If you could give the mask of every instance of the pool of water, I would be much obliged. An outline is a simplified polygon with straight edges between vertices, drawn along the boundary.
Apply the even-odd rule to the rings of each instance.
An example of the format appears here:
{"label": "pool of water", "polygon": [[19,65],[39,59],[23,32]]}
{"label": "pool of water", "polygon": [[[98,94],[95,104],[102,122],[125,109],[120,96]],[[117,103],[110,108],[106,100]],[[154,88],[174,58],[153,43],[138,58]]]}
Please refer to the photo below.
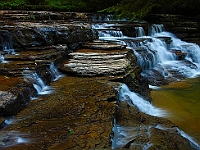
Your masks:
{"label": "pool of water", "polygon": [[151,95],[153,100],[153,105],[157,107],[161,108],[167,111],[168,113],[169,114],[165,117],[167,118],[173,122],[178,125],[178,127],[182,130],[187,134],[192,137],[194,141],[198,143],[200,146],[200,77],[196,77],[198,78],[187,79],[183,81],[175,82],[174,82],[169,85],[154,89],[151,91]]}

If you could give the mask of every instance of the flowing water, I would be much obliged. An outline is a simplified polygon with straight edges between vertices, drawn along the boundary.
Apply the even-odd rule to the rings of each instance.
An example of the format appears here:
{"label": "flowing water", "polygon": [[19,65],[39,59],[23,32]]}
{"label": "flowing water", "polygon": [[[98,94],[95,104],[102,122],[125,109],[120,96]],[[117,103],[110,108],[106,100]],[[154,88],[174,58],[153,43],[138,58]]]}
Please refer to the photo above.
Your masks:
{"label": "flowing water", "polygon": [[170,113],[165,117],[177,124],[179,128],[192,137],[193,137],[193,140],[200,144],[200,115],[200,94],[199,96],[200,88],[200,77],[196,77],[198,78],[194,78],[183,80],[185,81],[174,82],[166,86],[165,86],[158,88],[152,90],[151,95],[153,100],[153,104],[157,107],[160,107]]}
{"label": "flowing water", "polygon": [[[155,71],[159,72],[164,78],[170,78],[177,81],[183,78],[189,78],[198,76],[200,71],[200,50],[199,46],[193,43],[189,43],[182,41],[174,36],[172,33],[166,32],[165,33],[163,25],[153,25],[149,27],[148,35],[145,35],[145,30],[141,27],[135,27],[136,32],[136,37],[132,37],[124,36],[120,28],[115,28],[114,24],[103,23],[99,24],[94,24],[93,27],[99,30],[100,39],[116,41],[118,43],[127,45],[127,48],[131,49],[137,57],[139,65],[141,66],[143,70],[142,75],[147,78],[150,76],[155,76]],[[200,78],[198,77],[193,79],[189,79],[185,81],[173,83],[168,86],[157,88],[152,91],[153,105],[145,100],[136,93],[130,91],[126,85],[122,85],[119,95],[119,99],[137,107],[140,111],[153,116],[163,116],[168,118],[177,124],[181,130],[180,133],[183,131],[193,137],[195,142],[200,143],[200,132],[199,128],[200,122],[199,114],[200,114],[199,108],[200,104],[199,94],[200,86]],[[52,92],[52,89],[44,84],[44,83],[37,73],[32,73],[27,76],[34,80],[33,85],[39,94],[48,94]],[[50,63],[49,69],[52,75],[52,80],[56,80],[60,76],[53,63]],[[4,50],[5,52],[15,54],[14,50],[9,44],[5,43]],[[17,143],[22,143],[26,141],[19,137],[16,138]],[[4,58],[2,54],[0,54],[0,61],[4,63]],[[181,58],[178,57],[177,53],[182,54]],[[104,18],[103,21],[109,21],[109,19]],[[123,130],[123,127],[119,127],[120,130]],[[97,19],[102,20],[102,17]]]}
{"label": "flowing water", "polygon": [[[133,105],[143,112],[153,116],[164,116],[168,118],[178,125],[177,131],[182,135],[194,143],[197,149],[200,147],[194,142],[200,143],[200,116],[199,118],[200,110],[200,100],[199,96],[200,86],[200,77],[197,76],[200,74],[200,48],[197,44],[184,42],[171,33],[164,31],[164,26],[154,24],[149,27],[148,34],[146,36],[143,27],[135,27],[136,32],[136,37],[130,37],[124,36],[122,32],[111,24],[102,23],[104,24],[96,24],[92,26],[100,31],[99,32],[100,39],[109,40],[124,44],[133,51],[137,58],[139,64],[143,70],[142,74],[145,78],[156,77],[158,72],[164,79],[169,79],[172,81],[181,81],[182,79],[196,77],[195,79],[188,79],[187,81],[174,83],[170,84],[170,86],[162,87],[163,88],[157,87],[151,92],[154,106],[146,101],[136,93],[131,92],[126,85],[123,85],[119,93],[119,100],[126,101],[131,105]],[[125,134],[130,137],[133,135],[128,135],[128,132],[123,132],[126,130],[119,126],[115,123],[114,131],[116,135],[113,140],[114,148],[124,144],[125,139],[119,139],[120,136],[126,138]],[[182,86],[176,86],[180,84]],[[114,141],[118,139],[118,142]]]}

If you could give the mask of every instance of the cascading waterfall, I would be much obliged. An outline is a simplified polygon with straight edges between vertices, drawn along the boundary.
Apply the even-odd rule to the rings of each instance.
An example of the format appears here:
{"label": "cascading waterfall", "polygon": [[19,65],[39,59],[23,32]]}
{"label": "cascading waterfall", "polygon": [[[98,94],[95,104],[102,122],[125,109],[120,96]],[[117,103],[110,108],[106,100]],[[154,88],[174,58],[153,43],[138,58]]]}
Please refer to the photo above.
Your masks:
{"label": "cascading waterfall", "polygon": [[[123,101],[127,102],[130,106],[133,106],[140,110],[141,112],[154,116],[159,116],[161,117],[166,115],[166,113],[164,110],[154,107],[151,103],[144,99],[139,95],[135,93],[130,91],[128,87],[124,84],[123,83],[119,91],[118,96],[119,101]],[[138,132],[141,128],[145,128],[145,130],[150,130],[151,127],[150,126],[130,127],[132,126],[126,127],[121,126],[116,123],[116,120],[114,120],[114,125],[113,129],[114,135],[112,141],[112,149],[121,148],[133,139],[134,139],[138,136]],[[139,145],[143,147],[143,149],[148,149],[146,148],[151,147],[151,144],[146,143],[142,145]]]}
{"label": "cascading waterfall", "polygon": [[149,101],[143,99],[142,97],[135,93],[130,91],[128,87],[124,84],[121,87],[121,88],[119,92],[119,100],[121,101],[125,101],[129,103],[130,105],[134,105],[137,108],[142,112],[153,116],[161,116],[159,117],[166,115],[166,111],[165,113],[164,110],[162,110],[153,106]]}
{"label": "cascading waterfall", "polygon": [[33,85],[34,87],[37,91],[39,95],[50,94],[52,92],[50,87],[45,85],[44,81],[39,77],[37,73],[33,73],[29,75],[34,81]]}
{"label": "cascading waterfall", "polygon": [[50,67],[50,72],[54,82],[55,81],[61,76],[61,75],[57,68],[55,66],[53,62],[51,63],[49,69]]}
{"label": "cascading waterfall", "polygon": [[[159,24],[154,24],[149,28],[148,32],[148,36],[145,35],[142,27],[136,27],[137,34],[137,38],[122,36],[117,36],[114,34],[112,34],[113,28],[111,31],[108,27],[109,32],[105,32],[107,24],[101,24],[101,29],[104,29],[104,34],[99,29],[100,35],[99,33],[100,39],[110,40],[118,42],[121,41],[127,45],[127,48],[132,49],[137,58],[139,64],[143,69],[142,75],[148,79],[149,75],[156,76],[152,70],[155,70],[161,74],[164,78],[168,78],[179,79],[178,76],[185,77],[193,77],[200,73],[200,49],[198,45],[193,43],[189,43],[182,41],[176,37],[171,33],[164,31],[164,26]],[[165,111],[155,107],[150,103],[135,93],[130,91],[126,85],[122,85],[122,86],[119,92],[119,98],[121,101],[125,101],[139,109],[140,111],[153,116],[163,116],[167,115]],[[130,140],[135,135],[130,135],[132,129],[136,131],[137,129],[119,126],[115,121],[113,129],[114,135],[112,140],[113,144],[113,148],[120,148]],[[188,139],[195,148],[199,149],[199,145],[192,141],[190,137],[185,134],[183,134],[184,132],[177,128],[177,132],[184,137]],[[145,149],[152,146],[149,142],[142,146]],[[99,28],[96,24],[94,28],[98,29]],[[181,57],[177,55],[177,53],[182,54]],[[175,73],[180,75],[174,76]]]}
{"label": "cascading waterfall", "polygon": [[[15,51],[13,47],[13,43],[11,38],[6,39],[9,41],[5,41],[2,43],[3,51],[3,52],[9,54],[13,54],[17,55],[15,52]],[[4,56],[2,52],[2,55],[0,52],[0,63],[6,63],[8,62],[4,60]]]}
{"label": "cascading waterfall", "polygon": [[152,24],[149,29],[148,32],[149,37],[150,36],[154,36],[155,34],[160,33],[164,31],[164,27],[163,24]]}
{"label": "cascading waterfall", "polygon": [[139,37],[146,36],[145,32],[143,28],[144,27],[135,27],[136,31],[136,37]]}
{"label": "cascading waterfall", "polygon": [[[113,24],[109,24],[103,23],[104,24],[94,25],[92,26],[99,31],[99,38],[102,39],[115,41],[119,43],[121,41],[127,45],[127,48],[132,49],[137,58],[139,64],[143,69],[142,75],[145,77],[149,75],[155,76],[152,71],[152,69],[155,70],[165,77],[172,77],[175,79],[179,80],[178,77],[192,77],[200,73],[200,49],[198,45],[193,43],[189,43],[182,41],[174,36],[172,33],[166,32],[164,30],[164,26],[161,24],[152,24],[149,28],[147,37],[143,32],[144,29],[141,27],[134,27],[138,33],[138,37],[135,38],[124,36],[123,33],[118,30],[116,35],[116,30],[114,29]],[[181,52],[183,55],[186,54],[185,58],[179,59],[176,52]],[[137,42],[140,41],[142,42]]]}
{"label": "cascading waterfall", "polygon": [[[49,94],[53,92],[53,89],[49,86],[45,85],[44,81],[40,78],[36,72],[32,72],[28,70],[24,70],[24,75],[26,78],[26,79],[31,81],[32,83],[33,81],[33,85],[39,95]],[[61,77],[61,75],[59,71],[58,71],[53,62],[49,65],[48,73],[49,72],[52,78],[52,81],[55,81]]]}
{"label": "cascading waterfall", "polygon": [[[119,98],[118,96],[119,101],[125,101],[131,106],[133,106],[140,110],[142,112],[149,115],[153,116],[157,116],[162,117],[168,114],[163,110],[155,107],[149,102],[143,99],[142,97],[135,93],[130,91],[128,87],[124,84],[122,84],[121,88],[119,91]],[[135,126],[131,127],[132,126],[126,127],[121,126],[116,123],[116,120],[114,120],[114,125],[113,129],[114,135],[112,141],[112,149],[121,148],[129,142],[137,137],[139,133],[138,134],[138,130],[145,130],[147,133],[151,131],[150,130],[152,126],[144,125],[140,125],[139,127]],[[176,130],[178,134],[185,138],[189,141],[191,146],[196,149],[199,149],[200,147],[191,137],[177,127],[174,127],[174,130]],[[145,142],[141,145],[140,146],[144,148],[142,149],[147,149],[154,145],[151,145],[153,144],[147,142],[146,144]],[[168,129],[159,125],[158,125],[153,128],[157,128],[163,130],[168,130]],[[134,144],[137,145],[137,143]]]}

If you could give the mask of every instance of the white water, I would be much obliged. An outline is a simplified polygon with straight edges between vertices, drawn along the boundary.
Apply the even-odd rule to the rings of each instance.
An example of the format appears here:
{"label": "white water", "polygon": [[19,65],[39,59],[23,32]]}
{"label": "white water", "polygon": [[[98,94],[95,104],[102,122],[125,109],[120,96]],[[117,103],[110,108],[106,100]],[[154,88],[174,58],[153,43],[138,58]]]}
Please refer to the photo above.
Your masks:
{"label": "white water", "polygon": [[124,84],[121,87],[121,88],[119,92],[119,100],[121,101],[125,101],[129,103],[130,105],[134,105],[137,108],[142,112],[153,116],[165,116],[166,114],[166,112],[165,111],[155,107],[148,101],[143,99],[142,97],[135,93],[130,91],[128,87]]}
{"label": "white water", "polygon": [[[2,44],[3,48],[3,52],[8,53],[6,54],[11,54],[16,55],[15,51],[13,47],[13,43],[11,38],[9,39],[7,40],[9,41],[4,41],[3,46]],[[4,55],[2,54],[0,54],[0,63],[6,63],[8,62],[4,60]]]}
{"label": "white water", "polygon": [[55,66],[53,62],[51,63],[49,69],[50,67],[50,72],[53,79],[51,80],[55,81],[61,76],[60,72],[58,70]]}
{"label": "white water", "polygon": [[39,95],[43,95],[52,93],[52,89],[48,86],[46,86],[42,79],[39,77],[37,73],[34,73],[31,75],[34,80],[35,81],[33,85],[34,87],[37,91]]}
{"label": "white water", "polygon": [[7,147],[12,146],[16,144],[18,144],[30,142],[30,137],[28,140],[27,138],[31,135],[24,134],[17,131],[10,131],[6,132],[7,131],[0,133],[1,139],[2,141],[0,145],[0,149],[3,148],[5,149]]}
{"label": "white water", "polygon": [[[135,38],[124,36],[120,30],[116,31],[114,29],[115,26],[112,24],[108,24],[104,23],[102,24],[96,24],[92,27],[96,29],[102,29],[99,32],[100,39],[109,40],[115,41],[119,43],[126,44],[128,49],[132,49],[136,56],[139,64],[143,68],[144,72],[141,74],[145,75],[150,73],[152,69],[156,70],[162,74],[166,77],[175,77],[170,72],[176,72],[185,77],[193,77],[200,74],[200,47],[196,44],[192,43],[188,43],[177,38],[176,36],[169,32],[164,32],[164,26],[159,24],[152,24],[149,28],[148,32],[148,36],[146,36],[143,27],[135,27],[137,33],[137,37]],[[175,53],[177,49],[179,51],[182,53],[187,53],[186,57],[181,60],[180,61]],[[166,43],[164,40],[171,39],[171,43]],[[142,41],[139,44],[138,41]],[[139,48],[140,50],[136,50]],[[177,78],[176,76],[177,80],[180,80]]]}
{"label": "white water", "polygon": [[144,27],[135,27],[136,31],[136,37],[139,37],[146,36],[145,32],[143,28]]}
{"label": "white water", "polygon": [[[171,33],[164,31],[164,25],[159,25],[153,24],[149,29],[147,37],[142,27],[136,27],[137,35],[135,39],[130,37],[122,36],[117,36],[114,34],[110,34],[111,30],[108,32],[101,32],[99,35],[100,39],[109,40],[115,41],[119,43],[120,40],[127,45],[128,48],[133,50],[137,58],[138,62],[143,69],[142,75],[148,77],[150,74],[154,76],[152,69],[156,70],[162,74],[164,78],[170,77],[180,80],[176,77],[170,72],[176,72],[181,75],[187,78],[193,77],[200,74],[200,48],[197,44],[184,42],[179,39]],[[127,101],[130,105],[133,105],[140,110],[140,111],[153,116],[164,116],[168,114],[163,110],[155,107],[150,103],[137,94],[130,91],[126,85],[122,85],[122,86],[119,92],[119,100],[123,101]],[[115,134],[112,140],[113,145],[113,149],[120,148],[126,144],[130,141],[136,136],[134,132],[137,132],[138,130],[133,128],[127,127],[118,126],[115,121],[113,129],[114,134]],[[194,148],[199,149],[198,144],[193,141],[192,138],[179,129],[177,128],[177,132],[182,136],[188,139]],[[180,60],[174,52],[177,50],[186,54],[185,59],[184,57]],[[148,147],[151,147],[151,143],[147,143],[143,145],[143,149],[148,149]],[[101,24],[99,27],[105,30],[105,25],[108,29],[109,26],[105,24]],[[173,42],[169,43],[165,42],[166,38],[171,40]],[[158,88],[160,87],[150,86],[152,88]],[[140,50],[136,50],[139,46]],[[141,42],[137,43],[139,39]],[[99,28],[96,25],[95,28]]]}

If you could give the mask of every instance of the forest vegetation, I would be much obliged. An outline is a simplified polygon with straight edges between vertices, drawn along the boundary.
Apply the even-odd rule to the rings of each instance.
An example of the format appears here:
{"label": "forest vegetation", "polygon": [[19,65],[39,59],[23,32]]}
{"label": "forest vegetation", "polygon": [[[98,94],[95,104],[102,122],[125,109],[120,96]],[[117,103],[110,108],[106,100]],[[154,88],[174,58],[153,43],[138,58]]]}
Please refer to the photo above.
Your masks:
{"label": "forest vegetation", "polygon": [[119,18],[121,18],[140,19],[144,17],[148,14],[155,13],[162,13],[179,14],[186,15],[199,16],[200,8],[200,0],[0,0],[0,8],[1,10],[5,9],[30,10],[42,10],[65,11],[88,12],[107,12],[116,14]]}

